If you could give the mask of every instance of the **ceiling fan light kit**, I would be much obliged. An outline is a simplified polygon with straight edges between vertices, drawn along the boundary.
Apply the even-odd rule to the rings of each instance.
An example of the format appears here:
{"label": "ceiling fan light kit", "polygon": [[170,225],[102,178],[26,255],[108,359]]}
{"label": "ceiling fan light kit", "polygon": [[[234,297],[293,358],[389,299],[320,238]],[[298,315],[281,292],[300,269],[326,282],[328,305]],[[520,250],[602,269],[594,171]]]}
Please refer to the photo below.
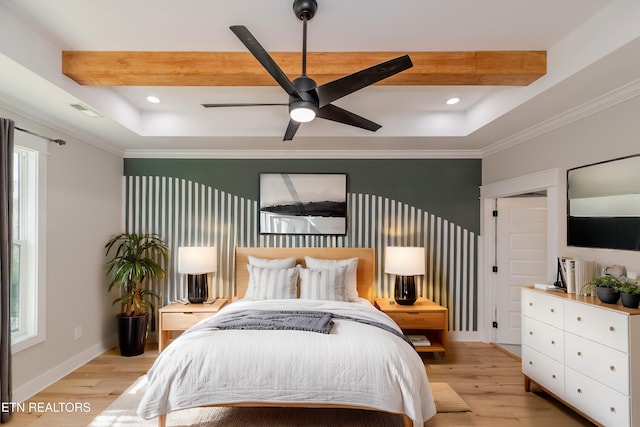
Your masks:
{"label": "ceiling fan light kit", "polygon": [[[290,119],[283,140],[292,140],[301,123],[309,122],[318,117],[375,132],[382,126],[330,103],[336,100],[414,66],[408,55],[389,60],[319,86],[315,81],[306,75],[306,57],[307,21],[313,18],[317,10],[317,0],[294,0],[293,9],[296,18],[303,21],[302,71],[301,76],[291,81],[278,65],[246,27],[239,25],[229,27],[250,52],[274,79],[289,95],[289,104],[267,104],[268,105],[289,105]],[[247,106],[260,106],[265,104],[202,104],[205,108],[218,107]]]}

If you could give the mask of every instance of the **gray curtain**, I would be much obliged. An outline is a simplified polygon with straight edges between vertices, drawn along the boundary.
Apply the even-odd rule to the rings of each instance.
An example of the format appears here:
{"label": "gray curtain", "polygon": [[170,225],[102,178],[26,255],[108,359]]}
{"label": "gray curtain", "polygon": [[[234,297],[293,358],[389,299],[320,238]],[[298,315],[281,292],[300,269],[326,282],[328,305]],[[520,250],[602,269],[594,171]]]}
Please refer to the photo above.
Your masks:
{"label": "gray curtain", "polygon": [[[1,402],[12,402],[11,336],[10,308],[11,270],[13,241],[12,236],[13,176],[14,128],[14,124],[12,120],[0,118],[0,396]],[[7,423],[11,418],[12,412],[0,412],[0,423]],[[11,404],[2,406],[11,408]]]}

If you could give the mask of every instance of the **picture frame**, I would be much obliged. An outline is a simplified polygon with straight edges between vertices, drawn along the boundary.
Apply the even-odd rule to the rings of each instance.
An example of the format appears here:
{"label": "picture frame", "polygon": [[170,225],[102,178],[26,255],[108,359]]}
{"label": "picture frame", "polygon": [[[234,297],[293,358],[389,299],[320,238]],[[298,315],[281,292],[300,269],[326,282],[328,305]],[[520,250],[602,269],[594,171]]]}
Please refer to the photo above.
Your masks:
{"label": "picture frame", "polygon": [[260,173],[259,182],[259,224],[260,234],[315,235],[345,235],[347,231],[347,174],[343,173]]}

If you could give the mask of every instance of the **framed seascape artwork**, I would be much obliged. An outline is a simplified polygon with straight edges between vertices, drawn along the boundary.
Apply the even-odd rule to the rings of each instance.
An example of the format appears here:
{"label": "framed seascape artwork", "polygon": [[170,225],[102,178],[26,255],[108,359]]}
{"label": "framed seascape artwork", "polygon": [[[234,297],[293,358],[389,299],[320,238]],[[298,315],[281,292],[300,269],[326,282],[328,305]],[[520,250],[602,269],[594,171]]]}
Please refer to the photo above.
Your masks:
{"label": "framed seascape artwork", "polygon": [[259,192],[259,208],[260,234],[267,234],[338,235],[346,234],[347,220],[346,216],[347,210],[346,202],[347,198],[347,175],[330,173],[260,173]]}

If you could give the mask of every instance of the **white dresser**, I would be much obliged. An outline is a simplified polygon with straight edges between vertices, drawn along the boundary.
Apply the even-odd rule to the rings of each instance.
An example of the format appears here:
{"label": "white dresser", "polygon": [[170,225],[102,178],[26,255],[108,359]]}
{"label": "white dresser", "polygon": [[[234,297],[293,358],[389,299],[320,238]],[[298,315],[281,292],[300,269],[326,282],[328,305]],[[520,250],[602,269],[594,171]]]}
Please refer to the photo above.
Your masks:
{"label": "white dresser", "polygon": [[640,310],[624,308],[620,305],[601,304],[596,298],[522,288],[522,370],[525,377],[525,390],[529,391],[531,381],[599,424],[607,426],[640,426]]}

